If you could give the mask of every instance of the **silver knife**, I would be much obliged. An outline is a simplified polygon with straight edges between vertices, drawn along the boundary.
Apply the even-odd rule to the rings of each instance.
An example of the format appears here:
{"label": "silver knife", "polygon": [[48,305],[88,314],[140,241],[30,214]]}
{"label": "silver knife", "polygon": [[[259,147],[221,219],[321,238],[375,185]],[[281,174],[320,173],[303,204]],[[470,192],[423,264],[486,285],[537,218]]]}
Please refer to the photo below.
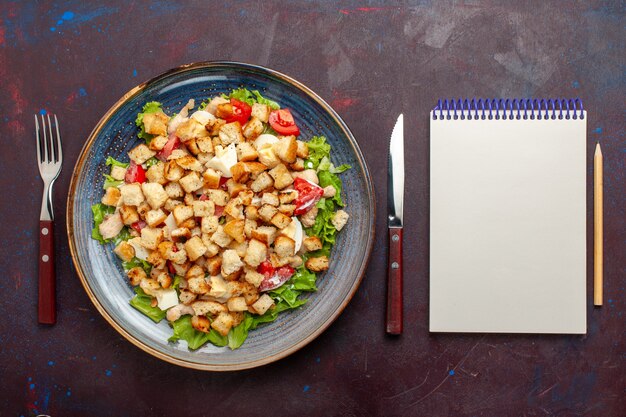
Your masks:
{"label": "silver knife", "polygon": [[388,334],[398,335],[402,333],[403,323],[403,298],[402,293],[403,279],[402,256],[403,226],[404,173],[404,146],[403,115],[400,113],[391,135],[388,168],[388,232],[389,242],[387,276],[388,284],[387,299],[386,330]]}

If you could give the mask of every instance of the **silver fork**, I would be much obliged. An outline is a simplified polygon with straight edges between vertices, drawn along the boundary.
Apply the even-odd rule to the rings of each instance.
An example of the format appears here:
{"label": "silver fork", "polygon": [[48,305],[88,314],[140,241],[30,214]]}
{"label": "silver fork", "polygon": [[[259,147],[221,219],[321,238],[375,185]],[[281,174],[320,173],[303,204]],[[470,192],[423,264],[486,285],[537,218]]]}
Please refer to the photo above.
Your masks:
{"label": "silver fork", "polygon": [[39,235],[40,239],[39,252],[39,268],[38,319],[39,323],[52,324],[56,323],[54,243],[53,223],[54,219],[52,199],[52,187],[61,170],[63,158],[58,121],[55,114],[54,119],[55,130],[53,135],[53,127],[49,113],[46,118],[41,114],[41,130],[38,118],[35,114],[35,124],[37,144],[37,156],[39,171],[44,183],[44,189],[40,217]]}

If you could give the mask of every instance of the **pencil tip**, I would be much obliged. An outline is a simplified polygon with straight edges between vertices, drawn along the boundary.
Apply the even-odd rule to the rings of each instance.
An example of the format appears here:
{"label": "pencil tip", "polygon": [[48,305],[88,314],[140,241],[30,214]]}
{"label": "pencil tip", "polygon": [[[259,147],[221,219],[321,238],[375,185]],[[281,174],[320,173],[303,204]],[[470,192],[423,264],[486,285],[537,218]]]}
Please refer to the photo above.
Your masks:
{"label": "pencil tip", "polygon": [[602,153],[600,144],[598,141],[596,144],[595,150],[595,154],[600,154]]}

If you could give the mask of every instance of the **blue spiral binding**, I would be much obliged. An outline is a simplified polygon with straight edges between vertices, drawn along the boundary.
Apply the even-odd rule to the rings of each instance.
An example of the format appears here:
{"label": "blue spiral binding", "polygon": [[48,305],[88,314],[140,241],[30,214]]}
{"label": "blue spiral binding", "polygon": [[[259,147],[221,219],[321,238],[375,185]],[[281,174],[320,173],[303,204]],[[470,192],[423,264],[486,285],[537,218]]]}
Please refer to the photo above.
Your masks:
{"label": "blue spiral binding", "polygon": [[505,120],[541,120],[584,119],[584,107],[581,99],[522,99],[518,98],[510,99],[484,99],[480,98],[460,99],[439,99],[432,113],[433,120],[458,120],[484,120],[488,119]]}

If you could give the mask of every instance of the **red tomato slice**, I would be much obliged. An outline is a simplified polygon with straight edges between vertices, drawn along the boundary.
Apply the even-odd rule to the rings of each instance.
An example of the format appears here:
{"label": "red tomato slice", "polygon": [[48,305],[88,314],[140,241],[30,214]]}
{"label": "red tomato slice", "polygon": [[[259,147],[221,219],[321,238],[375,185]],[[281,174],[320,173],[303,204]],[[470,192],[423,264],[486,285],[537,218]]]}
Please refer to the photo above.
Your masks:
{"label": "red tomato slice", "polygon": [[170,260],[167,261],[167,266],[170,273],[174,275],[176,275],[176,271],[173,266]]}
{"label": "red tomato slice", "polygon": [[214,214],[215,216],[220,217],[223,215],[224,210],[224,206],[215,205],[215,209]]}
{"label": "red tomato slice", "polygon": [[145,183],[146,179],[145,171],[141,165],[137,165],[132,159],[129,166],[127,169],[125,176],[125,183]]}
{"label": "red tomato slice", "polygon": [[269,122],[272,128],[278,133],[282,135],[292,135],[297,136],[301,133],[298,127],[295,123],[293,116],[289,109],[279,109],[271,112],[269,116]]}
{"label": "red tomato slice", "polygon": [[294,189],[298,192],[298,196],[295,201],[296,208],[294,212],[295,215],[302,215],[308,211],[320,200],[324,193],[323,188],[309,181],[299,177],[297,177],[294,182]]}
{"label": "red tomato slice", "polygon": [[171,154],[174,150],[179,148],[181,144],[180,139],[172,133],[169,138],[167,143],[165,145],[162,150],[157,153],[155,157],[163,162],[167,161],[167,159]]}
{"label": "red tomato slice", "polygon": [[222,190],[227,190],[226,182],[231,178],[224,177],[220,177],[219,184],[219,188],[224,189]]}
{"label": "red tomato slice", "polygon": [[[285,266],[275,269],[272,267],[270,262],[266,260],[261,264],[257,270],[257,272],[261,273],[266,276],[258,287],[259,291],[267,291],[275,289],[281,286],[291,278],[295,272],[293,268],[289,266]],[[266,264],[269,264],[269,270]]]}
{"label": "red tomato slice", "polygon": [[131,224],[130,227],[140,233],[141,231],[141,230],[148,224],[144,221],[141,220]]}
{"label": "red tomato slice", "polygon": [[231,123],[237,121],[242,125],[246,123],[250,117],[252,110],[251,106],[246,103],[233,98],[231,98],[230,102],[233,111],[232,115],[225,119],[227,123]]}

